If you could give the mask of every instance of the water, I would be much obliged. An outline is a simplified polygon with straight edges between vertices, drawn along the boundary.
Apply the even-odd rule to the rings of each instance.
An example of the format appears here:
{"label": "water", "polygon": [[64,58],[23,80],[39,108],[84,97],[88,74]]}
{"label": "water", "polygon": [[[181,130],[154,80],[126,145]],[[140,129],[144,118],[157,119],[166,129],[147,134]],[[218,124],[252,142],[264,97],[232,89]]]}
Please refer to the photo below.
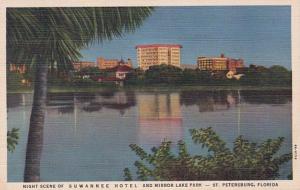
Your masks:
{"label": "water", "polygon": [[[41,167],[41,181],[102,181],[106,180],[113,181],[123,180],[123,170],[126,166],[133,170],[133,162],[139,158],[130,150],[128,145],[133,143],[141,146],[150,152],[150,147],[157,146],[165,139],[175,142],[182,139],[187,142],[189,151],[195,154],[204,152],[199,146],[193,144],[188,129],[212,127],[232,149],[232,143],[238,135],[242,135],[248,140],[259,143],[268,138],[285,137],[285,141],[281,148],[280,153],[291,152],[292,113],[291,91],[215,91],[179,90],[169,91],[165,90],[147,91],[135,91],[106,91],[99,93],[63,93],[49,94],[47,106]],[[8,129],[20,128],[20,136],[19,143],[13,153],[8,153],[8,182],[19,182],[23,180],[23,176],[28,129],[32,100],[32,94],[8,94]],[[285,179],[291,170],[291,161],[282,167],[280,171],[280,179]]]}

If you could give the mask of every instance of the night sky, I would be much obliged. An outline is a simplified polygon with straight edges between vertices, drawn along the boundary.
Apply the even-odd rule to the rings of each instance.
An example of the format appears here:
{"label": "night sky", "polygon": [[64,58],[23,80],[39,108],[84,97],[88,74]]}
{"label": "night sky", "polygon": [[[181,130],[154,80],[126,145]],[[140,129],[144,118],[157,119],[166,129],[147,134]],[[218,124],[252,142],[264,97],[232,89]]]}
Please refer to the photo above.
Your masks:
{"label": "night sky", "polygon": [[203,6],[201,7],[157,7],[151,16],[145,20],[142,26],[133,33],[124,34],[122,38],[118,38],[111,41],[106,41],[102,44],[96,44],[87,49],[81,51],[84,61],[96,61],[96,57],[102,56],[108,59],[115,58],[132,59],[134,66],[137,66],[135,46],[139,44],[168,43],[174,43],[183,45],[181,53],[181,64],[196,64],[196,60],[198,56],[218,56],[222,53],[229,57],[236,58],[244,58],[246,65],[254,64],[263,65],[268,67],[272,65],[282,65],[290,69],[291,67],[291,10],[289,6]]}

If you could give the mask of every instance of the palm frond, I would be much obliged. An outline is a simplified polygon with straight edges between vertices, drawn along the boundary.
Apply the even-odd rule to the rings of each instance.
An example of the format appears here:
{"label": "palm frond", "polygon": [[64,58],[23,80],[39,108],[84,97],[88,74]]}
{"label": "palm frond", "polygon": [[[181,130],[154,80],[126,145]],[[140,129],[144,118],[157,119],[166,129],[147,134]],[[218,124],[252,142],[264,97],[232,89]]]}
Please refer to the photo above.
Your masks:
{"label": "palm frond", "polygon": [[66,8],[7,8],[7,62],[14,63],[37,64],[35,61],[37,56],[44,56],[44,60],[49,60],[49,65],[53,67],[53,63],[57,63],[57,69],[69,69],[70,62],[77,61],[80,57],[80,49],[87,47],[94,42],[102,42],[105,40],[110,40],[116,37],[121,37],[126,32],[132,32],[139,27],[142,23],[152,12],[154,8],[144,7],[81,7],[70,7]]}

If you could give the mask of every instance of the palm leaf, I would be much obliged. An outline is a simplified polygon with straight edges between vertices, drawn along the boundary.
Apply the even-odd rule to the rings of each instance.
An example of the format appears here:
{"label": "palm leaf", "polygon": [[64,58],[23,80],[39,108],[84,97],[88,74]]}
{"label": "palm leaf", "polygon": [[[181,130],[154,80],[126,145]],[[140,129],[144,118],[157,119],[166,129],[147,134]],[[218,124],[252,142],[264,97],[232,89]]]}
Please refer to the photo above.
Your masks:
{"label": "palm leaf", "polygon": [[7,63],[23,63],[32,65],[39,64],[35,62],[37,56],[43,56],[44,60],[48,60],[49,66],[63,70],[70,69],[70,64],[81,57],[80,49],[87,47],[95,42],[102,42],[105,40],[110,40],[116,37],[121,37],[126,32],[132,32],[139,27],[142,23],[152,12],[154,8],[144,7],[85,7],[83,8],[77,7],[67,8],[11,8],[7,9]]}

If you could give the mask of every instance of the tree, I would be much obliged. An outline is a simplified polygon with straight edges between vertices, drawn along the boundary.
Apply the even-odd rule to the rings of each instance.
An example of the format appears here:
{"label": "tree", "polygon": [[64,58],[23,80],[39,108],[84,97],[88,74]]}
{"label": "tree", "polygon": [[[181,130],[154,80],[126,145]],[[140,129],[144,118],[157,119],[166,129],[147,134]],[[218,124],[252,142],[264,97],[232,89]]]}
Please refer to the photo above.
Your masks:
{"label": "tree", "polygon": [[182,69],[178,67],[170,65],[163,64],[161,65],[157,65],[149,67],[149,68],[145,73],[145,79],[147,83],[159,83],[172,84],[176,83],[180,81],[182,76]]}
{"label": "tree", "polygon": [[7,89],[9,90],[13,90],[18,89],[22,87],[22,78],[23,80],[22,74],[14,72],[7,72]]}
{"label": "tree", "polygon": [[145,76],[145,72],[139,68],[134,69],[132,72],[131,72],[126,75],[126,77],[125,84],[128,85],[144,85]]}
{"label": "tree", "polygon": [[43,129],[45,114],[45,110],[47,95],[47,81],[48,69],[56,69],[61,72],[67,71],[72,69],[72,62],[80,60],[80,49],[88,46],[93,42],[101,42],[105,40],[110,40],[115,37],[122,37],[123,33],[128,32],[132,32],[151,14],[152,8],[144,7],[126,7],[114,8],[110,7],[104,8],[97,8],[85,7],[83,8],[75,7],[73,8],[7,8],[7,63],[22,63],[31,66],[35,65],[35,75],[34,96],[29,129],[24,176],[24,181],[32,181],[30,182],[40,181],[40,173],[39,168],[41,156],[43,137]]}
{"label": "tree", "polygon": [[7,148],[9,152],[13,152],[14,151],[17,144],[18,144],[19,136],[19,129],[17,128],[13,128],[9,131],[7,131]]}
{"label": "tree", "polygon": [[211,83],[212,81],[211,73],[208,71],[202,71],[198,69],[184,69],[182,79],[182,83],[187,84],[194,84],[207,85]]}
{"label": "tree", "polygon": [[[179,181],[184,180],[272,180],[276,179],[279,175],[279,167],[283,164],[291,160],[291,153],[278,155],[278,151],[283,143],[284,138],[280,137],[276,139],[269,139],[260,144],[252,143],[240,136],[235,140],[233,149],[231,150],[227,147],[225,142],[221,140],[219,136],[210,128],[204,129],[194,129],[190,130],[194,143],[201,145],[208,153],[204,155],[193,155],[189,154],[186,145],[183,141],[178,141],[178,155],[174,155],[171,150],[171,141],[165,141],[158,147],[152,147],[152,155],[145,151],[140,147],[132,143],[130,147],[139,157],[141,161],[136,161],[134,165],[137,167],[137,180],[164,180],[166,181],[173,180]],[[128,168],[124,168],[124,174],[125,180],[132,180],[132,176]]]}
{"label": "tree", "polygon": [[244,73],[246,77],[242,77],[240,81],[242,83],[240,84],[253,85],[255,86],[260,85],[268,85],[277,86],[275,85],[282,86],[291,86],[292,84],[292,72],[288,70],[284,67],[279,65],[274,65],[269,68],[267,68],[263,66],[250,65],[249,68],[246,69]]}
{"label": "tree", "polygon": [[275,85],[282,85],[286,86],[287,85],[291,85],[292,83],[292,75],[291,71],[288,71],[285,67],[278,65],[274,65],[269,68],[269,69],[271,77],[271,83]]}

